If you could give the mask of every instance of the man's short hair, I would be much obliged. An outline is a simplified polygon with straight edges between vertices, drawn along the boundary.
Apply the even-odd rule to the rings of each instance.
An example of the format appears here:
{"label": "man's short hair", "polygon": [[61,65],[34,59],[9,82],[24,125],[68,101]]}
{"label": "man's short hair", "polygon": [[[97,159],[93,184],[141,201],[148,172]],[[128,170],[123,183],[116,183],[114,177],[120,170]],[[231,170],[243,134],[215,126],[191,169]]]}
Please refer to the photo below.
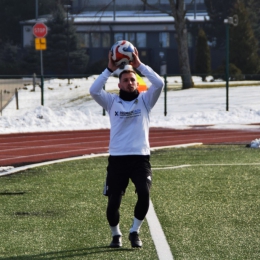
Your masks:
{"label": "man's short hair", "polygon": [[137,73],[133,70],[123,70],[119,75],[119,79],[121,79],[122,75],[128,73],[132,73],[136,74]]}
{"label": "man's short hair", "polygon": [[136,74],[136,72],[131,65],[125,65],[123,69],[122,70],[119,75],[119,79],[121,79],[122,75],[126,73],[131,73],[131,72],[135,74]]}

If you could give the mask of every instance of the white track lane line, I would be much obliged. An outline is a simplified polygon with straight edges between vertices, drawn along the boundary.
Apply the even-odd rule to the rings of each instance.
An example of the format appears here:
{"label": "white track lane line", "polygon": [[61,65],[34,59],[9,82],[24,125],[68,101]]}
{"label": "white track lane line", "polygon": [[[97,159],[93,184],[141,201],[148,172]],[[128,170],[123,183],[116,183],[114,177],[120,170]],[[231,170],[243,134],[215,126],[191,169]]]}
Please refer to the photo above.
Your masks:
{"label": "white track lane line", "polygon": [[[91,148],[86,148],[71,150],[64,151],[52,152],[48,153],[34,154],[22,156],[14,156],[2,158],[1,157],[0,155],[0,162],[3,161],[8,160],[12,160],[24,158],[31,158],[40,156],[49,155],[51,154],[52,155],[68,153],[76,151],[82,151],[87,152],[87,150],[94,150],[103,148],[107,148],[105,149],[108,150],[108,147],[95,147]],[[81,156],[79,157],[75,157],[77,160],[77,158],[81,159],[88,158],[86,157]],[[50,161],[49,165],[50,164],[55,163],[57,161],[59,162],[59,160],[55,160],[56,161]],[[62,161],[63,160],[68,160],[66,159],[61,159],[61,163]],[[71,159],[72,160],[73,160],[73,156]],[[48,163],[48,162],[49,161],[45,162]],[[67,158],[69,159],[71,158]],[[32,165],[34,165],[33,163]]]}

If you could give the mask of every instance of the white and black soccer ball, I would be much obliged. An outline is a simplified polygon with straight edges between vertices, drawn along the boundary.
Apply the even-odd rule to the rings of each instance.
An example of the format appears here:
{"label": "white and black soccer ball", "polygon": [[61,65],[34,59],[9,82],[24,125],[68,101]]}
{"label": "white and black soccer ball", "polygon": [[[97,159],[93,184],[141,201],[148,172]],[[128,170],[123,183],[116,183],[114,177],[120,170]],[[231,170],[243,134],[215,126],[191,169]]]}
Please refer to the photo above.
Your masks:
{"label": "white and black soccer ball", "polygon": [[134,52],[134,48],[133,44],[128,41],[124,40],[120,40],[122,41],[118,41],[111,47],[112,57],[112,58],[117,66],[122,65],[129,64],[129,62],[133,60],[133,56],[132,53]]}

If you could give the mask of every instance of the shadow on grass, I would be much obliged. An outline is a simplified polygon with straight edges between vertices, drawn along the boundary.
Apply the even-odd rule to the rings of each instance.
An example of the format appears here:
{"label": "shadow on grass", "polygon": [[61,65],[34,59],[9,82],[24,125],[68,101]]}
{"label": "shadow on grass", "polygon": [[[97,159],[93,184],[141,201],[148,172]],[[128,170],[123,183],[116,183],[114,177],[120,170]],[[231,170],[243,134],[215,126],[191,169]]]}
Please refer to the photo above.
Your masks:
{"label": "shadow on grass", "polygon": [[[0,257],[0,260],[36,260],[45,259],[49,260],[54,259],[59,259],[75,257],[81,257],[96,254],[112,253],[116,251],[126,252],[127,251],[135,251],[135,249],[123,248],[111,248],[108,246],[103,246],[99,247],[83,248],[80,249],[68,250],[53,252],[44,253],[32,255],[23,255],[8,257]],[[98,255],[97,258],[98,260]]]}

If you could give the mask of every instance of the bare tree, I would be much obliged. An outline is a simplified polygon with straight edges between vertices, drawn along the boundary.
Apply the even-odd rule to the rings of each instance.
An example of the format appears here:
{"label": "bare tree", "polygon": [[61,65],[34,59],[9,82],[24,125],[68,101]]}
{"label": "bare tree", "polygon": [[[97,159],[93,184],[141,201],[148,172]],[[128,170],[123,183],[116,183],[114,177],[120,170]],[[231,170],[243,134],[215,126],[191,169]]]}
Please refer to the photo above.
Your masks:
{"label": "bare tree", "polygon": [[[162,9],[157,5],[156,6],[149,4],[147,0],[141,0],[145,5],[153,9],[155,9],[161,11],[162,13],[166,13],[174,18],[174,21],[176,33],[176,38],[178,49],[178,56],[181,75],[182,81],[182,88],[185,89],[191,88],[193,87],[193,83],[191,75],[189,59],[188,50],[188,41],[186,23],[186,17],[185,19],[186,12],[185,7],[184,0],[168,0],[170,5],[170,10],[166,11]],[[191,4],[193,1],[195,0],[191,0]]]}

